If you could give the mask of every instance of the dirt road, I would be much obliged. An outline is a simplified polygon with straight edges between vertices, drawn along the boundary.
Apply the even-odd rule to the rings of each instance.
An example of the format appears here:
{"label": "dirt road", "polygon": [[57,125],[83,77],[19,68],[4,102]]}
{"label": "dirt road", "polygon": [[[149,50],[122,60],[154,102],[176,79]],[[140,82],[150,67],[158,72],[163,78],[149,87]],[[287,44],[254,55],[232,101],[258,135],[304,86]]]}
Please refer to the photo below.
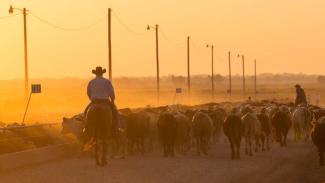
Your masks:
{"label": "dirt road", "polygon": [[245,182],[249,183],[262,182],[274,182],[279,183],[283,182],[302,183],[318,183],[325,182],[325,167],[318,167],[318,157],[314,146],[310,143],[295,143],[289,141],[289,146],[285,148],[280,148],[277,144],[273,144],[271,151],[267,152],[259,152],[252,157],[248,157],[242,153],[242,159],[234,161],[229,159],[229,149],[227,143],[221,143],[213,147],[209,156],[197,156],[193,154],[185,156],[178,155],[174,158],[162,158],[160,151],[143,156],[135,156],[124,159],[112,159],[107,167],[103,168],[94,166],[94,160],[87,157],[66,159],[10,172],[0,173],[0,182],[6,183],[17,182],[28,182],[33,183],[37,182],[54,183],[110,182],[108,183],[121,182],[143,183],[146,182],[166,182],[189,183],[193,182],[230,183]]}

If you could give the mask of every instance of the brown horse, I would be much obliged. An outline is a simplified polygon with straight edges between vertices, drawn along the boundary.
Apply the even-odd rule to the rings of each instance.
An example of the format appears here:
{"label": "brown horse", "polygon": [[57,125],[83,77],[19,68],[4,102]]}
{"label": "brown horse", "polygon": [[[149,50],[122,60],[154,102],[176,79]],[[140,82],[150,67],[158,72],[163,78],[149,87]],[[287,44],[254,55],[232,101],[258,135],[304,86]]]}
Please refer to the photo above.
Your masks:
{"label": "brown horse", "polygon": [[112,111],[111,107],[107,104],[103,103],[99,103],[97,104],[92,104],[87,111],[86,118],[87,122],[86,129],[91,140],[89,141],[95,141],[95,145],[96,165],[103,166],[107,165],[107,157],[106,157],[109,138],[111,138],[113,133],[112,116]]}

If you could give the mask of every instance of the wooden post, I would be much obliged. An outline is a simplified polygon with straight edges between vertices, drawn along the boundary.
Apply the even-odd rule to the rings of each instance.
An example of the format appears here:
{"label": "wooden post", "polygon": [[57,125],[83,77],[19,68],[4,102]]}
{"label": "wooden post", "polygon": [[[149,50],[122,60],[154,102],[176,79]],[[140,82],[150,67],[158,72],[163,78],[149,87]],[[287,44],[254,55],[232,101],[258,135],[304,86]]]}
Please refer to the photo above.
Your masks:
{"label": "wooden post", "polygon": [[160,85],[159,70],[159,51],[158,36],[158,25],[157,23],[155,27],[156,35],[156,59],[157,75],[157,103],[159,106],[160,94]]}
{"label": "wooden post", "polygon": [[232,93],[232,83],[231,68],[231,53],[229,50],[228,55],[229,69],[229,94],[231,97]]}
{"label": "wooden post", "polygon": [[245,92],[246,87],[245,82],[245,64],[244,55],[242,55],[242,63],[243,77],[243,97],[245,97],[246,91]]}
{"label": "wooden post", "polygon": [[254,61],[254,93],[256,99],[257,91],[257,72],[256,59]]}
{"label": "wooden post", "polygon": [[187,76],[188,84],[187,82],[188,86],[188,96],[190,97],[191,82],[190,81],[190,45],[189,40],[190,42],[190,38],[188,35],[187,40]]}
{"label": "wooden post", "polygon": [[212,74],[211,72],[212,76],[212,101],[214,101],[214,46],[213,45],[211,46],[211,50],[212,54],[211,52],[212,56],[211,54],[212,58],[212,63],[211,67],[213,68],[211,68]]}
{"label": "wooden post", "polygon": [[111,37],[111,8],[108,8],[108,65],[109,69],[108,67],[109,73],[108,73],[109,75],[109,80],[112,81],[112,52]]}
{"label": "wooden post", "polygon": [[23,14],[24,30],[24,64],[25,68],[24,66],[25,72],[25,98],[27,98],[28,94],[28,84],[29,80],[28,75],[28,61],[27,44],[27,24],[26,20],[27,12],[26,8],[23,8]]}

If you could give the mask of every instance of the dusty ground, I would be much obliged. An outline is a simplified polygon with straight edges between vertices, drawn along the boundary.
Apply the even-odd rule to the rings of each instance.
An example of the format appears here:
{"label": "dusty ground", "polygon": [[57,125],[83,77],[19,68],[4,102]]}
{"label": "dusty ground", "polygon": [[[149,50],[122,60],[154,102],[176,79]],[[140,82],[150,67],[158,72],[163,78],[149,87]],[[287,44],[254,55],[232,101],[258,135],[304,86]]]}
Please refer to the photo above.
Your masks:
{"label": "dusty ground", "polygon": [[15,182],[45,182],[47,183],[56,182],[64,183],[69,182],[73,183],[90,182],[131,182],[135,183],[152,182],[175,182],[179,183],[200,182],[222,183],[225,182],[245,182],[249,183],[262,182],[274,182],[279,183],[283,182],[302,183],[318,183],[325,182],[325,167],[318,167],[318,157],[314,146],[310,143],[301,143],[289,142],[289,146],[285,148],[280,148],[277,144],[273,144],[271,151],[267,152],[260,152],[251,157],[246,156],[242,152],[242,159],[237,161],[229,160],[229,149],[227,143],[221,143],[212,147],[210,155],[201,157],[194,155],[194,153],[184,156],[178,155],[174,158],[163,158],[160,152],[151,153],[144,156],[133,156],[123,160],[119,159],[110,160],[109,166],[102,168],[94,166],[94,160],[87,157],[66,159],[10,172],[0,173],[0,182],[8,183]]}

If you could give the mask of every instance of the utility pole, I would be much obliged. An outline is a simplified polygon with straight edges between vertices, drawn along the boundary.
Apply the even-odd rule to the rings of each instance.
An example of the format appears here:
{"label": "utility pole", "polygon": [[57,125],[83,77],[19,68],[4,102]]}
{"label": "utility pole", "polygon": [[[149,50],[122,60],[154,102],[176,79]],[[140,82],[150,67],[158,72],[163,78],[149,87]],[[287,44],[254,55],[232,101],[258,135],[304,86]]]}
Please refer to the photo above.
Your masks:
{"label": "utility pole", "polygon": [[257,91],[257,72],[256,59],[254,61],[254,91],[255,97],[256,99]]}
{"label": "utility pole", "polygon": [[231,53],[229,50],[228,55],[228,59],[229,65],[228,63],[229,67],[229,94],[231,97],[232,93],[232,83],[231,68]]}
{"label": "utility pole", "polygon": [[28,68],[28,60],[27,43],[27,22],[26,20],[27,12],[26,8],[23,8],[23,12],[24,28],[24,57],[25,63],[24,61],[25,65],[25,96],[29,95],[28,94],[28,86],[29,82],[28,84],[29,79]]}
{"label": "utility pole", "polygon": [[188,88],[188,96],[190,97],[191,82],[190,81],[190,42],[189,44],[190,40],[190,38],[188,35],[187,40],[187,72]]}
{"label": "utility pole", "polygon": [[243,81],[243,96],[244,98],[246,93],[245,92],[245,86],[246,88],[245,83],[245,60],[244,55],[239,55],[238,53],[237,57],[240,58],[241,56],[242,60],[242,67]]}
{"label": "utility pole", "polygon": [[25,8],[21,9],[19,8],[15,8],[12,6],[10,6],[9,10],[9,14],[13,14],[13,13],[14,10],[18,10],[22,12],[23,13],[23,17],[24,33],[24,62],[25,80],[25,98],[27,98],[28,94],[28,85],[29,81],[28,72],[28,57],[27,40],[27,22],[26,17],[27,19],[27,14],[28,10]]}
{"label": "utility pole", "polygon": [[212,101],[214,101],[214,45],[207,45],[208,48],[211,47],[211,87]]}
{"label": "utility pole", "polygon": [[158,24],[156,24],[155,27],[147,26],[147,30],[150,30],[150,28],[154,28],[155,29],[156,47],[156,65],[157,81],[157,103],[159,106],[160,94],[160,84],[159,69],[159,49],[158,34]]}
{"label": "utility pole", "polygon": [[111,8],[108,8],[108,65],[109,69],[108,67],[109,73],[108,73],[109,75],[109,80],[112,81],[112,52],[111,37]]}
{"label": "utility pole", "polygon": [[246,92],[245,77],[245,62],[244,55],[242,55],[242,63],[243,77],[243,96],[245,97]]}
{"label": "utility pole", "polygon": [[157,23],[155,27],[156,37],[156,58],[157,74],[157,102],[159,106],[160,94],[160,84],[159,69],[159,51],[158,36],[158,25]]}

